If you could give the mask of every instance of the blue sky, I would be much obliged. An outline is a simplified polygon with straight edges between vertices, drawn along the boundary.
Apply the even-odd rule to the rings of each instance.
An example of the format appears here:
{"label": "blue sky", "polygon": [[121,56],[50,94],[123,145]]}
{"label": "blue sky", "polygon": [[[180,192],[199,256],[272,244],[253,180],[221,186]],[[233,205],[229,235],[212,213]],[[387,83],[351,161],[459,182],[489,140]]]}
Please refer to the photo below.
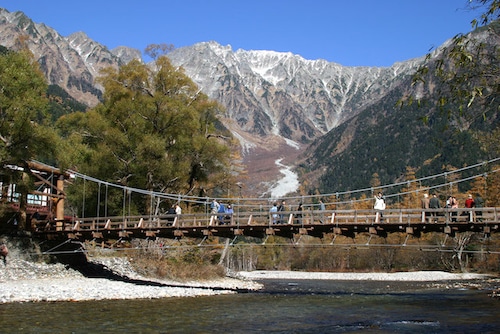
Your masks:
{"label": "blue sky", "polygon": [[272,50],[297,54],[307,59],[323,59],[346,66],[389,66],[394,63],[425,55],[432,48],[438,46],[458,33],[470,32],[470,21],[479,15],[466,9],[467,0],[258,0],[141,0],[131,1],[97,0],[0,0],[0,6],[11,12],[20,10],[37,23],[44,23],[65,36],[78,31],[84,31],[91,38],[111,49],[121,45],[137,48],[142,51],[150,43],[165,43],[180,47],[206,41],[215,41],[223,45],[231,45],[234,50]]}

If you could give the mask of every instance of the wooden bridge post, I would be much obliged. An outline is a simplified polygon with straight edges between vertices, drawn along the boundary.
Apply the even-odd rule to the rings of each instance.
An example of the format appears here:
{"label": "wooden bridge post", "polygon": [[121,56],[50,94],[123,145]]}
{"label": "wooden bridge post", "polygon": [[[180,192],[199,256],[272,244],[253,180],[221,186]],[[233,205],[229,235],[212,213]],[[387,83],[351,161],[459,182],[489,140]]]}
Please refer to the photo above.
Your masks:
{"label": "wooden bridge post", "polygon": [[[60,231],[64,229],[63,223],[64,225],[64,197],[59,197],[55,203],[56,207],[56,211],[55,209],[56,217],[56,231]],[[56,186],[57,190],[57,194],[64,194],[64,176],[62,175],[61,174],[57,180]]]}

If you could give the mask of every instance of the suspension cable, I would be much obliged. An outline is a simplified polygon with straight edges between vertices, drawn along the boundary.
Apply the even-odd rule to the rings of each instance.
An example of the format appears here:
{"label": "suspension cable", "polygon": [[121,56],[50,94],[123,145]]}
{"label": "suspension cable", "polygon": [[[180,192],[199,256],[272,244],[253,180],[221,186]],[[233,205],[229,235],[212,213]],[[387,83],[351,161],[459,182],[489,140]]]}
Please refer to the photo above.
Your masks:
{"label": "suspension cable", "polygon": [[[439,184],[426,187],[428,189],[436,189],[461,183],[481,176],[488,175],[483,171],[475,175],[456,180],[448,181],[450,176],[464,171],[476,168],[484,167],[500,160],[500,157],[493,159],[450,171],[423,177],[413,180],[408,180],[380,186],[332,193],[283,197],[283,199],[290,200],[301,200],[304,204],[306,199],[311,199],[321,197],[334,197],[337,199],[342,196],[368,192],[372,193],[375,189],[380,190],[400,187],[404,185],[410,185],[416,182],[421,185],[423,181],[444,177],[444,183]],[[207,197],[158,192],[125,186],[116,184],[98,179],[75,171],[69,170],[68,172],[75,177],[84,179],[84,192],[83,201],[85,201],[85,180],[94,182],[100,185],[103,184],[107,187],[112,187],[124,190],[124,197],[128,192],[129,198],[129,205],[131,205],[131,194],[134,193],[156,197],[160,199],[165,199],[179,202],[183,202],[207,205]],[[264,201],[271,202],[275,200],[271,198],[239,198],[239,202],[250,202],[255,201],[260,202]],[[417,189],[412,191],[401,191],[391,194],[387,194],[386,197],[397,197],[418,191]],[[337,202],[334,204],[353,203],[361,201],[371,200],[371,198],[366,199],[359,199]],[[229,198],[218,197],[223,201],[231,201],[235,198]],[[497,173],[500,169],[495,169],[487,173]],[[239,204],[243,207],[246,206],[256,206],[254,205]],[[125,198],[123,210],[126,216],[125,202]],[[85,212],[83,206],[82,211],[83,217]]]}

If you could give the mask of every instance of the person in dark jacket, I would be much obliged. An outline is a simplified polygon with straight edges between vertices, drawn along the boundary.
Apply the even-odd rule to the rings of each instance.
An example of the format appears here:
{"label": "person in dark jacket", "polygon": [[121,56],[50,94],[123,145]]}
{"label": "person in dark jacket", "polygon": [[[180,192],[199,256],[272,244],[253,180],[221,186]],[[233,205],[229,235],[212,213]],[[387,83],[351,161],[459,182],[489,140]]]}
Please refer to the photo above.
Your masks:
{"label": "person in dark jacket", "polygon": [[484,200],[479,193],[477,193],[475,199],[474,198],[475,207],[480,210],[476,210],[476,216],[479,221],[482,221],[482,209],[484,206]]}
{"label": "person in dark jacket", "polygon": [[[434,193],[429,201],[429,209],[440,209],[441,207],[439,200],[439,199],[435,193]],[[436,221],[437,213],[435,212],[431,212],[431,218],[434,222]]]}

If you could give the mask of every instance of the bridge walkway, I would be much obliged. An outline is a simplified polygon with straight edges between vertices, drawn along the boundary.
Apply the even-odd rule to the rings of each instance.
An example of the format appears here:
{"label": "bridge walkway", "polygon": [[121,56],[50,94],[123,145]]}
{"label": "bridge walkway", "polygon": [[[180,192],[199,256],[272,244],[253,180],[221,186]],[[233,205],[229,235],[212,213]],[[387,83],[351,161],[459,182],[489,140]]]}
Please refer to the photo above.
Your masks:
{"label": "bridge walkway", "polygon": [[177,239],[185,237],[196,238],[206,238],[215,236],[235,239],[240,236],[266,238],[273,235],[291,238],[304,235],[322,238],[329,234],[336,236],[341,235],[354,237],[361,232],[384,237],[389,233],[404,233],[418,237],[421,233],[436,232],[452,235],[456,233],[469,231],[483,233],[488,235],[499,231],[500,208],[488,207],[489,208],[459,209],[429,209],[424,212],[420,209],[386,209],[381,216],[373,210],[328,210],[284,211],[277,213],[259,211],[255,212],[237,212],[230,214],[187,213],[180,215],[98,217],[82,218],[75,218],[70,221],[39,221],[33,234],[49,240],[62,240],[71,239],[83,241],[88,240],[97,240],[143,238],[166,238]]}

